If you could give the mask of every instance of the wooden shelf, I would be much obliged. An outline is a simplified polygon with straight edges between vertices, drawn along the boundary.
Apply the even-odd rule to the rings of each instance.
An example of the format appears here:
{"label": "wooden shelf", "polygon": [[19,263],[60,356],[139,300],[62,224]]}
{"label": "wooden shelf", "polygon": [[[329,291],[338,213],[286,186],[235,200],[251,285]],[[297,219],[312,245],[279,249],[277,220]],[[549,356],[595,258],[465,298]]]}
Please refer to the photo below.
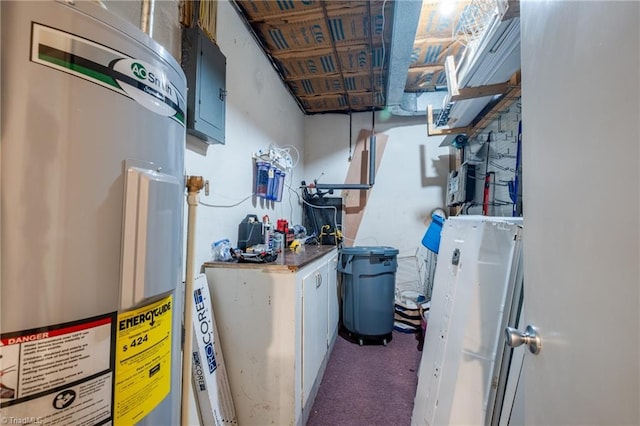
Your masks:
{"label": "wooden shelf", "polygon": [[513,74],[509,80],[503,83],[489,85],[470,88],[462,88],[456,89],[456,93],[451,97],[452,101],[461,101],[475,98],[501,94],[503,95],[497,103],[482,115],[475,118],[470,126],[445,129],[439,129],[434,126],[433,119],[433,108],[429,104],[427,108],[427,130],[429,136],[456,134],[466,134],[469,139],[481,132],[489,123],[495,119],[514,102],[520,98],[521,94],[521,73],[518,71]]}

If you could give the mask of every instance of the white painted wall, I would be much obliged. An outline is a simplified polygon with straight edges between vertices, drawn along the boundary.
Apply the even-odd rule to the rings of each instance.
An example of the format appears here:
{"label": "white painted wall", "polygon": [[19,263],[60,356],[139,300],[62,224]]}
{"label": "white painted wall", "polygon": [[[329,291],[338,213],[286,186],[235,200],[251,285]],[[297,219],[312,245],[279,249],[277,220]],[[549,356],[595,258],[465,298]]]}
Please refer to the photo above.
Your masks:
{"label": "white painted wall", "polygon": [[[417,275],[415,253],[431,220],[431,214],[434,209],[444,207],[447,177],[449,166],[449,147],[439,147],[444,137],[427,137],[426,117],[394,117],[382,119],[382,113],[377,113],[375,119],[375,132],[388,136],[388,141],[378,169],[361,224],[353,245],[367,246],[378,245],[399,248],[399,267],[396,276],[398,288],[414,286]],[[321,183],[344,183],[349,166],[349,116],[337,114],[307,116],[305,123],[305,180],[309,183],[318,178]],[[360,130],[372,130],[372,113],[353,114],[352,137],[354,147]]]}
{"label": "white painted wall", "polygon": [[[187,136],[186,171],[188,175],[200,175],[210,181],[211,191],[209,196],[200,195],[201,202],[213,205],[233,205],[251,195],[253,191],[254,164],[251,155],[259,149],[267,149],[271,143],[278,146],[293,145],[302,155],[304,138],[304,116],[262,52],[246,29],[233,8],[226,0],[218,3],[218,15],[217,42],[227,60],[226,144],[207,146],[192,136]],[[198,209],[196,249],[196,267],[210,259],[210,243],[228,237],[234,246],[237,242],[238,223],[248,214],[268,215],[273,223],[279,218],[285,218],[291,223],[301,223],[301,210],[295,194],[286,190],[280,203],[269,202],[253,197],[234,207],[207,207],[201,205]],[[287,178],[288,183],[303,173],[302,161]]]}

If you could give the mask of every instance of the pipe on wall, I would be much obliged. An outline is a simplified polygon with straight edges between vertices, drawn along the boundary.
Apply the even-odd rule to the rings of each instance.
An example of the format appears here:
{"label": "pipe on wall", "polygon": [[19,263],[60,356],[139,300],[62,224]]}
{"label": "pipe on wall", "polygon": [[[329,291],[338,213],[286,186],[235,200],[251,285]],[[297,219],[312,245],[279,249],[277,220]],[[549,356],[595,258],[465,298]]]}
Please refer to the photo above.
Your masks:
{"label": "pipe on wall", "polygon": [[140,26],[141,30],[151,37],[153,37],[153,26],[154,18],[155,0],[142,0],[141,11],[141,21]]}
{"label": "pipe on wall", "polygon": [[184,329],[184,334],[182,364],[181,426],[187,426],[189,423],[188,419],[189,405],[189,390],[191,389],[192,365],[191,359],[192,351],[193,321],[192,317],[193,303],[193,289],[195,277],[195,246],[196,224],[196,214],[199,201],[199,192],[204,186],[204,180],[202,176],[188,176],[186,184],[188,191],[187,201],[188,205],[186,263],[184,317],[183,319]]}
{"label": "pipe on wall", "polygon": [[374,185],[375,181],[376,146],[376,137],[374,133],[369,139],[369,172],[368,183],[364,184],[319,184],[317,183],[313,185],[316,189],[337,190],[369,190]]}
{"label": "pipe on wall", "polygon": [[369,141],[369,148],[370,152],[369,153],[369,179],[368,183],[369,187],[373,186],[375,182],[375,171],[376,149],[376,138],[375,134],[372,134]]}

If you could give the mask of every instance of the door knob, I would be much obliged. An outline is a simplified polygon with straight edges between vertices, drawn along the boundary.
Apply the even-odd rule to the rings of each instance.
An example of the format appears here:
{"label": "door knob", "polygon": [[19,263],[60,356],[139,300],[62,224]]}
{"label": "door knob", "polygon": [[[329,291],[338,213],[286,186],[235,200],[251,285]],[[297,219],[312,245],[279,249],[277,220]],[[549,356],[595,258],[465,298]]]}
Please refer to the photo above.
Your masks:
{"label": "door knob", "polygon": [[532,326],[528,325],[525,332],[523,333],[516,329],[511,327],[505,327],[505,336],[507,345],[513,348],[515,348],[524,344],[528,345],[531,353],[536,354],[540,352],[542,344],[536,329]]}

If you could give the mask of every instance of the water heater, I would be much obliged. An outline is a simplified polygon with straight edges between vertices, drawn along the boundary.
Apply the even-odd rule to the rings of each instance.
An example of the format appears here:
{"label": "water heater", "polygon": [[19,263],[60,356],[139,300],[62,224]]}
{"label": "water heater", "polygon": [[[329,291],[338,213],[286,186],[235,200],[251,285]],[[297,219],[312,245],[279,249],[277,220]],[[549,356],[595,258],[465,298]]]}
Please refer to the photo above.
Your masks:
{"label": "water heater", "polygon": [[2,423],[40,423],[56,425],[148,424],[153,425],[177,425],[180,419],[181,327],[183,300],[179,285],[182,281],[185,117],[186,80],[180,66],[163,48],[133,26],[114,17],[95,2],[4,2],[0,2],[1,28],[1,222],[0,415]]}

